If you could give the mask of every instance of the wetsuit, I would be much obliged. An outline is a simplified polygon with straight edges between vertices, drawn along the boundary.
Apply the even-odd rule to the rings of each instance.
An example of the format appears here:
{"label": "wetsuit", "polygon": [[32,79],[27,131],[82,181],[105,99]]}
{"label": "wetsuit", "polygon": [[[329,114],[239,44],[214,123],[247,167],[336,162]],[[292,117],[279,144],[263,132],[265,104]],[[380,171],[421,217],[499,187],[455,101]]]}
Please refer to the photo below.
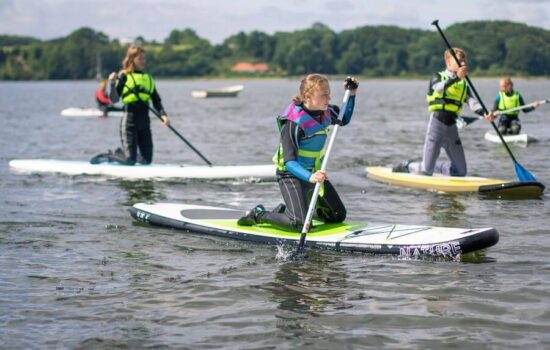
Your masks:
{"label": "wetsuit", "polygon": [[[494,103],[493,110],[505,110],[521,106],[525,104],[523,98],[519,92],[513,91],[511,93],[499,92]],[[520,110],[508,114],[501,114],[499,117],[498,128],[501,134],[519,134],[521,130],[521,122],[519,118],[519,114]],[[531,112],[536,107],[527,107],[521,110],[525,113]]]}
{"label": "wetsuit", "polygon": [[[430,82],[428,93],[429,108],[431,112],[425,139],[423,157],[422,162],[411,162],[408,166],[408,171],[416,173],[422,173],[426,175],[431,175],[435,172],[455,176],[466,176],[467,170],[465,155],[456,124],[456,120],[460,113],[463,103],[468,103],[470,109],[479,115],[483,115],[483,110],[480,104],[472,95],[465,81],[458,78],[455,73],[446,70],[434,75]],[[437,161],[442,147],[446,152],[451,161]]]}
{"label": "wetsuit", "polygon": [[[122,97],[125,112],[121,120],[120,129],[120,135],[123,155],[115,155],[117,158],[113,160],[129,165],[135,164],[138,159],[138,149],[141,156],[139,162],[145,164],[151,164],[153,156],[153,144],[150,123],[148,102],[142,102],[148,95],[154,107],[161,115],[165,114],[164,110],[158,90],[150,78],[151,86],[143,87],[139,87],[139,94],[141,101],[136,99],[132,89],[125,88],[128,79],[133,79],[127,74],[122,73],[114,84],[115,88],[111,87],[111,100],[114,104]],[[137,71],[130,74],[145,74],[145,73]],[[130,97],[134,97],[133,99],[138,101],[131,101]]]}
{"label": "wetsuit", "polygon": [[[285,120],[281,129],[281,142],[274,160],[278,165],[277,179],[285,205],[279,205],[274,211],[261,213],[258,218],[258,223],[269,223],[283,230],[298,232],[302,230],[311,197],[315,187],[315,183],[310,183],[309,178],[320,166],[321,158],[313,165],[307,161],[307,157],[303,157],[300,147],[304,148],[313,135],[307,135],[303,128],[295,121]],[[318,199],[315,218],[324,222],[343,222],[346,216],[346,209],[331,182],[327,180],[322,183],[322,188]],[[339,111],[338,106],[330,105],[327,112],[323,111],[311,111],[300,105],[296,105],[296,110],[302,110],[317,123],[316,128],[326,130],[330,125],[338,123],[345,126],[350,122],[354,107],[355,96],[350,96],[342,122],[337,119]]]}

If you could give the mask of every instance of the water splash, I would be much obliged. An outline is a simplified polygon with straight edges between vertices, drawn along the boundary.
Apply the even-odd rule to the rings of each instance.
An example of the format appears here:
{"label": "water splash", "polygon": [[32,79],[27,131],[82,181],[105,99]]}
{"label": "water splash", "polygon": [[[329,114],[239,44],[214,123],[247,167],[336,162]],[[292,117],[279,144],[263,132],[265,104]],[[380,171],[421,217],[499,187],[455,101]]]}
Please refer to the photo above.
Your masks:
{"label": "water splash", "polygon": [[280,243],[276,246],[277,250],[276,259],[278,261],[285,262],[290,261],[294,251],[293,247]]}

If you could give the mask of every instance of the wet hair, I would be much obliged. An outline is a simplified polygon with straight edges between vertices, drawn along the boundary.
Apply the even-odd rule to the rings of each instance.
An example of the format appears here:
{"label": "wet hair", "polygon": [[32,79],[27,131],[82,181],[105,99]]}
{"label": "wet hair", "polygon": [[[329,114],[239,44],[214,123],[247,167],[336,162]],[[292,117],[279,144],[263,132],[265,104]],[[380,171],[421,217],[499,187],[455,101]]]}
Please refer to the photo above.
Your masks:
{"label": "wet hair", "polygon": [[125,57],[122,63],[122,67],[124,71],[124,72],[128,73],[133,72],[137,70],[135,66],[134,59],[140,54],[145,53],[145,51],[141,46],[133,45],[128,48],[128,49]]}
{"label": "wet hair", "polygon": [[305,101],[306,97],[310,95],[316,88],[325,84],[328,86],[329,84],[328,78],[324,75],[315,73],[314,74],[310,74],[304,77],[301,81],[299,90],[301,94],[293,96],[292,101],[297,104],[301,104]]}
{"label": "wet hair", "polygon": [[[454,46],[453,50],[455,54],[458,58],[462,57],[462,58],[466,59],[467,56],[465,51],[459,48],[455,47]],[[452,58],[451,50],[450,49],[446,49],[444,53],[444,57],[445,61],[446,61]]]}

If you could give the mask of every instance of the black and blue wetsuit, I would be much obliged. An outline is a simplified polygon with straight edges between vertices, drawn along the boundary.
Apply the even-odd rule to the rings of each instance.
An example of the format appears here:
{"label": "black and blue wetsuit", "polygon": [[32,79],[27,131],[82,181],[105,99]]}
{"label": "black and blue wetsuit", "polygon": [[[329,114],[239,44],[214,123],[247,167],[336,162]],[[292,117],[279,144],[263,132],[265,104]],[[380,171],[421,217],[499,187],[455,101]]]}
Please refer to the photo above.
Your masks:
{"label": "black and blue wetsuit", "polygon": [[[283,125],[281,132],[281,144],[284,161],[284,169],[277,169],[277,179],[285,205],[280,204],[274,211],[262,213],[258,216],[258,223],[269,223],[283,230],[298,232],[302,230],[306,216],[311,196],[315,187],[315,183],[310,183],[309,179],[314,171],[307,169],[301,164],[299,154],[300,146],[307,137],[304,131],[297,122],[288,120]],[[339,196],[330,181],[326,179],[323,183],[323,192],[318,199],[315,218],[321,221],[332,223],[345,221],[346,209]],[[339,106],[329,105],[330,117],[330,124],[336,124],[347,125],[350,121],[354,110],[355,96],[350,96],[342,120],[338,121]],[[311,111],[302,106],[298,105],[310,116],[319,123],[326,111]]]}

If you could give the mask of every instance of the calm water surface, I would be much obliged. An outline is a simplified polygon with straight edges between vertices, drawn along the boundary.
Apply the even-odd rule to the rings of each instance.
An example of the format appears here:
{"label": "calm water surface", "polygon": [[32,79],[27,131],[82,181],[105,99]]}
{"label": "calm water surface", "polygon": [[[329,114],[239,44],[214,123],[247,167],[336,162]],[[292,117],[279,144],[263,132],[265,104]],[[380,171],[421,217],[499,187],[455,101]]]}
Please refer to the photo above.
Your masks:
{"label": "calm water surface", "polygon": [[[118,145],[118,119],[74,119],[60,117],[59,111],[70,106],[92,106],[96,82],[0,82],[0,348],[12,349],[169,348],[210,349],[378,348],[489,349],[516,348],[550,348],[550,208],[547,198],[523,201],[489,200],[473,195],[444,195],[392,187],[366,180],[364,166],[384,165],[420,156],[428,115],[424,101],[427,81],[362,81],[352,124],[340,131],[328,170],[353,220],[465,227],[495,226],[500,231],[500,242],[493,248],[455,260],[407,260],[384,256],[356,255],[310,251],[309,260],[297,263],[278,258],[278,248],[156,228],[134,222],[127,209],[139,201],[167,201],[249,208],[261,202],[271,208],[281,201],[277,184],[227,181],[129,181],[99,177],[16,173],[9,170],[8,161],[15,158],[49,158],[83,160]],[[268,164],[278,141],[274,116],[284,108],[299,83],[285,80],[249,80],[240,81],[158,81],[158,88],[175,127],[214,164]],[[502,147],[484,141],[483,134],[491,127],[481,120],[461,131],[471,175],[515,179],[513,163]],[[524,130],[542,141],[526,148],[511,147],[519,162],[549,186],[550,107],[546,105],[523,117]],[[157,121],[152,120],[156,162],[201,164],[202,160]],[[193,89],[221,87],[241,83],[246,89],[235,99],[194,100],[190,93]],[[517,80],[516,87],[528,101],[550,97],[550,80]],[[497,79],[473,80],[487,105],[491,106],[498,87]],[[333,82],[333,102],[339,104],[343,94],[339,82]]]}

